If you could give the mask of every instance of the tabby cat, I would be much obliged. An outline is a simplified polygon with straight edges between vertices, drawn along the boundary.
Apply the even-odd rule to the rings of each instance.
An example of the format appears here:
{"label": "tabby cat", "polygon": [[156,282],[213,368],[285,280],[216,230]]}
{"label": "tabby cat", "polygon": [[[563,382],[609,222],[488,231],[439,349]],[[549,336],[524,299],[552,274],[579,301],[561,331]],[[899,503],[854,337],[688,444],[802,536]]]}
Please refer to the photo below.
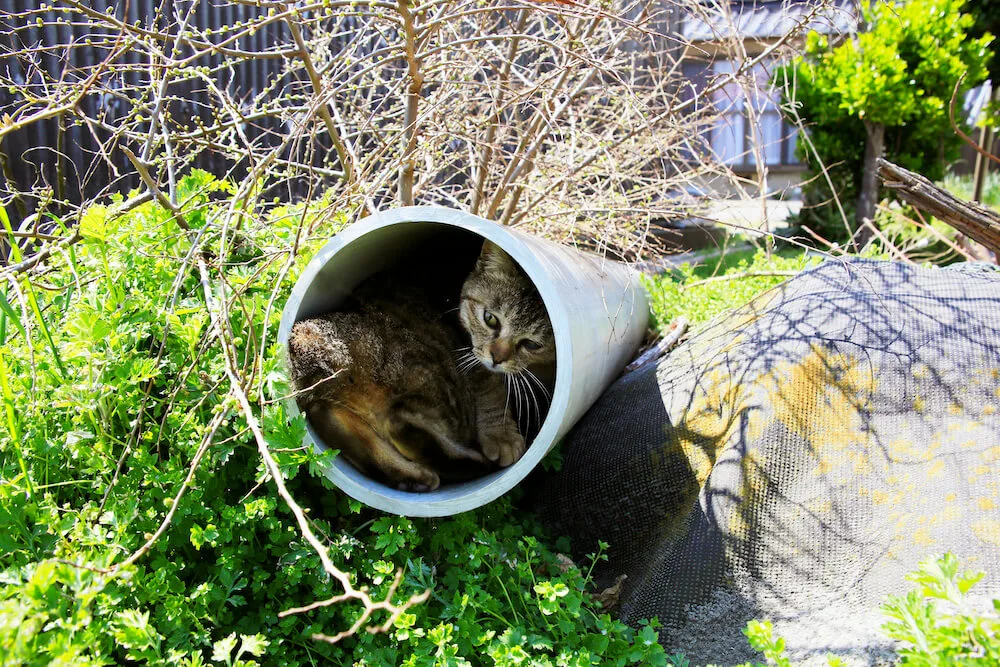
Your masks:
{"label": "tabby cat", "polygon": [[[463,284],[459,311],[461,323],[472,343],[463,361],[478,364],[501,375],[513,396],[514,409],[526,431],[536,430],[544,419],[555,375],[555,342],[550,321],[538,290],[530,279],[509,255],[490,241],[485,241],[475,268]],[[483,443],[483,451],[490,460],[499,460],[503,466],[510,459],[517,460],[523,452],[496,451],[489,443]]]}
{"label": "tabby cat", "polygon": [[[515,418],[517,407],[529,411],[533,404],[537,423],[542,419],[539,398],[529,403],[528,367],[554,361],[552,332],[536,289],[504,251],[486,242],[475,268],[463,284],[458,311],[462,327],[452,324],[428,289],[385,276],[374,278],[355,291],[348,309],[295,323],[289,339],[289,360],[298,403],[322,441],[336,448],[361,472],[405,491],[430,491],[445,481],[469,479],[516,462],[525,452],[525,440]],[[512,405],[508,387],[514,387],[515,400]],[[460,347],[469,335],[473,345]]]}

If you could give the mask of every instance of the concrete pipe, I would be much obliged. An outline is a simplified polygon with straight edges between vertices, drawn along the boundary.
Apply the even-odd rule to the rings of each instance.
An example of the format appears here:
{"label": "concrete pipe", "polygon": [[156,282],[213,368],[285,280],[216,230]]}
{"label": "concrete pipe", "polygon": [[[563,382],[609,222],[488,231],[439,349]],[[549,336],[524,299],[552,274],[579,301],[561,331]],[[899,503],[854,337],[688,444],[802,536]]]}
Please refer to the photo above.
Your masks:
{"label": "concrete pipe", "polygon": [[[522,458],[509,467],[467,482],[444,485],[431,492],[415,493],[397,490],[364,476],[340,456],[334,459],[324,471],[329,479],[350,496],[372,507],[406,516],[446,516],[473,509],[496,499],[520,482],[585,412],[634,356],[648,324],[648,299],[637,273],[620,263],[534,237],[465,212],[441,207],[424,206],[399,208],[377,214],[344,229],[319,250],[299,278],[285,306],[279,330],[279,342],[285,356],[292,326],[298,321],[334,310],[362,281],[385,268],[402,266],[428,247],[439,248],[488,239],[502,248],[518,263],[538,289],[550,318],[556,344],[556,376],[551,404],[543,424]],[[307,441],[319,449],[327,448],[307,423]],[[294,398],[286,401],[290,416],[300,414]]]}

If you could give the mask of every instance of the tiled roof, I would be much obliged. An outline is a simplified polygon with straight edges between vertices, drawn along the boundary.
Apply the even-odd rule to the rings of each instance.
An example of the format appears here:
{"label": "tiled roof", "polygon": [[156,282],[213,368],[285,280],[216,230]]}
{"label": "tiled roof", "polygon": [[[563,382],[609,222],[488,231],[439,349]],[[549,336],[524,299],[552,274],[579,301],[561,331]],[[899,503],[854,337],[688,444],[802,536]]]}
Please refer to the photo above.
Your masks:
{"label": "tiled roof", "polygon": [[807,29],[827,34],[846,33],[856,29],[857,21],[855,17],[853,2],[842,0],[831,2],[783,0],[762,0],[764,1],[732,2],[727,6],[723,3],[706,3],[682,19],[681,34],[685,40],[695,42],[717,41],[737,36],[746,39],[762,40],[779,37],[807,21]]}

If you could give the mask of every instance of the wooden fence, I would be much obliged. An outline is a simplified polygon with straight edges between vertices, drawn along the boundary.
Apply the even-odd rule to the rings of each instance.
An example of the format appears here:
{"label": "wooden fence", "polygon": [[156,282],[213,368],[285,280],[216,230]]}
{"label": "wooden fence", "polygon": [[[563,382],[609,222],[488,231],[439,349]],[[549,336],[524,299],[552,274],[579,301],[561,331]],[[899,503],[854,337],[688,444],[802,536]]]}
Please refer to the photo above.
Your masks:
{"label": "wooden fence", "polygon": [[[146,49],[132,49],[105,63],[93,93],[82,96],[76,109],[30,125],[0,138],[0,192],[11,218],[22,218],[34,205],[24,193],[50,188],[55,199],[76,202],[108,189],[125,191],[137,184],[134,170],[121,152],[104,149],[127,141],[113,132],[124,118],[137,112],[132,102],[151,90],[151,69]],[[55,5],[37,0],[1,0],[0,5],[0,63],[5,77],[29,91],[68,81],[84,82],[109,57],[108,36],[96,34],[110,25],[97,14],[160,31],[175,30],[183,13],[195,8],[189,24],[194,30],[205,31],[252,21],[267,11],[249,4],[216,0],[129,0],[125,1],[85,0],[81,3],[55,0]],[[282,57],[224,59],[219,54],[203,56],[197,63],[210,69],[214,83],[234,100],[250,100],[263,93],[279,94],[296,80]],[[199,118],[208,124],[219,101],[203,82],[188,77],[169,85],[169,113],[175,118]],[[232,46],[243,51],[269,52],[291,41],[283,24],[275,21],[242,38]],[[0,87],[0,118],[7,114],[16,118],[30,104],[23,94],[12,87]],[[218,153],[208,150],[200,152],[191,165],[219,173],[233,166]],[[268,134],[279,121],[267,118],[247,124],[246,132],[259,138]],[[99,120],[95,123],[82,121],[82,117]],[[335,39],[330,48],[338,47]]]}

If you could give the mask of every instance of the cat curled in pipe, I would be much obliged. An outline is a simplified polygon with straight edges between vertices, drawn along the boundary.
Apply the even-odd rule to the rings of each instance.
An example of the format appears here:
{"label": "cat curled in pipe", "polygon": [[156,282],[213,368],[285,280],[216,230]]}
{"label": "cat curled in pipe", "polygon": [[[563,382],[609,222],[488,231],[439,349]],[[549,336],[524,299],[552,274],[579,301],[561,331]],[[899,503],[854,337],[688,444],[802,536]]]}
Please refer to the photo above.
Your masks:
{"label": "cat curled in pipe", "polygon": [[322,440],[329,446],[338,448],[351,464],[365,474],[405,491],[431,491],[444,482],[470,479],[516,462],[526,450],[525,439],[518,427],[517,416],[525,414],[539,425],[549,390],[537,375],[554,369],[555,351],[551,326],[536,288],[512,259],[498,247],[487,241],[473,270],[463,283],[458,310],[461,326],[451,324],[439,301],[427,289],[398,280],[372,279],[354,292],[350,308],[295,323],[289,339],[289,361],[297,402]]}

